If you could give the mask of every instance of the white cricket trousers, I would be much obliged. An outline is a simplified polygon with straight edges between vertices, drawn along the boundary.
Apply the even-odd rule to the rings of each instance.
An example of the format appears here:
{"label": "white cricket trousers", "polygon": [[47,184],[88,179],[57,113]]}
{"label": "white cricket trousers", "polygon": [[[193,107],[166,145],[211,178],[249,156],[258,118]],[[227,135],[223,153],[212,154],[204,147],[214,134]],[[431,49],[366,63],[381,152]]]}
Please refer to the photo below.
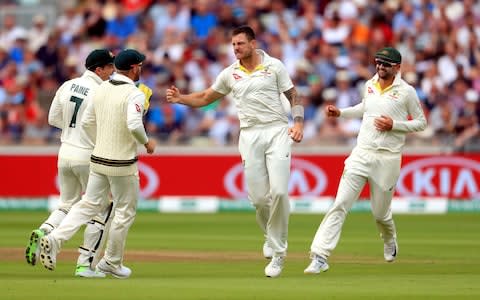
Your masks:
{"label": "white cricket trousers", "polygon": [[394,192],[394,186],[398,178],[400,172],[401,154],[384,151],[374,151],[355,148],[345,162],[345,168],[340,182],[335,200],[331,207],[324,217],[316,233],[311,246],[311,253],[319,255],[325,258],[328,258],[337,245],[340,238],[341,232],[345,219],[353,204],[357,200],[365,185],[368,181],[370,188],[370,199],[372,211],[376,224],[384,243],[389,243],[396,239],[396,230],[391,211],[391,203]]}
{"label": "white cricket trousers", "polygon": [[[90,170],[89,166],[90,162],[86,161],[66,159],[59,156],[57,165],[60,190],[60,204],[39,227],[47,233],[51,232],[55,228],[59,226],[70,210],[72,206],[80,200],[86,189]],[[93,260],[97,244],[100,244],[103,233],[103,229],[102,225],[106,222],[110,211],[108,206],[106,210],[102,211],[92,220],[86,225],[84,236],[84,243],[79,249],[80,254],[77,261],[77,265],[90,265],[90,261]]]}
{"label": "white cricket trousers", "polygon": [[89,162],[68,160],[59,158],[57,165],[58,167],[58,173],[60,193],[60,202],[58,208],[52,212],[40,227],[42,229],[46,232],[49,232],[58,226],[65,217],[73,205],[81,199],[81,195],[85,192],[89,174]]}
{"label": "white cricket trousers", "polygon": [[256,220],[269,244],[273,249],[276,256],[285,256],[287,251],[288,228],[290,209],[288,194],[288,184],[290,175],[291,153],[291,147],[293,140],[289,137],[287,124],[277,123],[273,124],[256,125],[249,128],[242,128],[239,137],[239,151],[241,155],[244,167],[244,173],[249,199],[256,209]]}
{"label": "white cricket trousers", "polygon": [[57,229],[53,230],[51,234],[55,239],[60,247],[76,233],[81,226],[89,221],[101,211],[104,211],[109,204],[109,193],[111,193],[114,204],[114,209],[113,218],[108,236],[107,244],[104,257],[107,262],[116,267],[122,265],[126,238],[130,227],[133,223],[135,218],[139,192],[139,178],[138,173],[127,176],[108,176],[90,171],[86,192],[83,198],[72,207],[69,213]]}

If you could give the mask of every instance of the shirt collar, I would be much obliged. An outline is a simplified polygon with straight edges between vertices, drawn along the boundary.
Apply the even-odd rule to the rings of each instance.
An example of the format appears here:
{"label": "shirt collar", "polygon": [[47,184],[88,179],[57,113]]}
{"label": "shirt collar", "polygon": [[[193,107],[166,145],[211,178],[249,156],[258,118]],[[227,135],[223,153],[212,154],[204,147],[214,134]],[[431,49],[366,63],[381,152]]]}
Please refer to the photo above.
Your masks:
{"label": "shirt collar", "polygon": [[111,78],[115,80],[126,82],[131,84],[135,84],[133,80],[126,76],[122,74],[116,73],[114,73]]}
{"label": "shirt collar", "polygon": [[[255,51],[259,54],[261,58],[261,62],[255,69],[252,73],[258,70],[262,70],[264,69],[271,64],[271,57],[264,51],[260,49],[256,49]],[[235,69],[239,69],[247,73],[250,73],[241,65],[239,60],[237,60],[234,66]]]}
{"label": "shirt collar", "polygon": [[86,70],[82,76],[82,77],[86,77],[90,78],[96,82],[97,84],[101,84],[103,81],[96,73],[89,70]]}

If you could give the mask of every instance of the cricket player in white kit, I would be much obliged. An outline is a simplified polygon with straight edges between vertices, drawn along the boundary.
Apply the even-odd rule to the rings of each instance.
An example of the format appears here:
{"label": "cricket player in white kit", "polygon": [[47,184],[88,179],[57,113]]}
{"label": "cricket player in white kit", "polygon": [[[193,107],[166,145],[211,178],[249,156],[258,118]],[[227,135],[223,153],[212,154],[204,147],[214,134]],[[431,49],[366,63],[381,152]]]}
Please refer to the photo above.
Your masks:
{"label": "cricket player in white kit", "polygon": [[[58,208],[54,210],[39,228],[32,231],[26,251],[27,264],[35,265],[38,257],[39,251],[38,243],[40,238],[49,233],[60,224],[74,204],[79,201],[86,188],[88,177],[90,156],[93,150],[94,140],[87,135],[80,125],[80,121],[87,106],[94,94],[97,87],[113,73],[113,65],[114,57],[112,53],[105,49],[96,49],[87,56],[85,63],[86,70],[81,77],[76,78],[66,81],[57,91],[50,108],[48,118],[49,124],[58,128],[62,129],[61,138],[61,145],[58,156],[58,172],[60,188],[60,203]],[[110,207],[106,207],[99,215],[88,223],[84,235],[84,245],[79,248],[80,255],[78,259],[75,275],[85,277],[101,277],[106,275],[93,271],[90,266],[93,256],[103,234],[103,228],[110,212]]]}
{"label": "cricket player in white kit", "polygon": [[426,120],[417,95],[415,89],[402,80],[400,74],[401,55],[395,48],[387,47],[378,51],[375,56],[377,74],[366,83],[362,102],[355,106],[340,110],[332,105],[326,106],[326,114],[331,117],[362,118],[362,123],[357,140],[357,144],[345,162],[345,167],[339,185],[335,201],[325,216],[317,231],[311,246],[311,263],[303,272],[307,274],[316,274],[329,270],[327,259],[338,243],[343,225],[347,214],[358,197],[368,180],[370,187],[370,198],[372,211],[381,237],[384,243],[384,257],[387,262],[394,261],[398,253],[396,230],[391,211],[391,203],[396,183],[400,173],[401,161],[401,152],[405,142],[406,133],[424,130],[426,126]]}
{"label": "cricket player in white kit", "polygon": [[126,238],[130,227],[135,219],[136,209],[139,193],[139,178],[137,164],[137,143],[143,144],[149,154],[153,153],[156,144],[147,137],[142,119],[145,108],[145,94],[135,86],[134,82],[139,80],[141,69],[145,56],[134,49],[127,49],[120,52],[115,58],[114,63],[117,71],[110,80],[103,83],[98,87],[86,110],[81,122],[84,129],[95,128],[96,139],[94,148],[90,158],[90,173],[84,197],[72,207],[69,213],[60,225],[49,234],[40,239],[40,261],[47,269],[54,270],[56,265],[56,257],[63,243],[71,238],[79,228],[109,204],[108,194],[111,193],[113,201],[113,218],[108,235],[107,245],[104,256],[96,266],[96,271],[101,273],[110,274],[118,278],[128,278],[131,274],[131,270],[123,265],[123,257]]}
{"label": "cricket player in white kit", "polygon": [[[249,199],[256,208],[256,219],[266,238],[264,246],[264,256],[272,259],[265,269],[265,275],[269,277],[278,277],[281,273],[287,251],[287,244],[289,213],[288,183],[290,175],[291,147],[293,141],[300,142],[303,137],[304,110],[299,98],[297,98],[295,88],[282,62],[268,55],[263,51],[256,48],[255,34],[249,26],[242,26],[233,30],[232,41],[234,52],[238,60],[220,73],[211,87],[203,91],[185,95],[180,93],[173,85],[166,93],[167,102],[179,103],[195,107],[204,106],[231,93],[234,100],[240,122],[239,150],[242,158]],[[288,118],[280,98],[283,93],[291,104],[294,126],[288,129]]]}

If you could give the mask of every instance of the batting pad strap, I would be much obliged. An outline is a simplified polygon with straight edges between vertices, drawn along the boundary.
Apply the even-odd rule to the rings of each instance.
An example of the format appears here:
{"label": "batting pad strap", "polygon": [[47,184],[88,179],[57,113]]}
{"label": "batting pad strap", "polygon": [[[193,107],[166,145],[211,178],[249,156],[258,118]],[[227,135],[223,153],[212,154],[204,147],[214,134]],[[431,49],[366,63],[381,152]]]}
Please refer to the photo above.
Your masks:
{"label": "batting pad strap", "polygon": [[97,228],[101,230],[104,230],[105,226],[105,224],[97,220],[93,219],[91,220],[87,223],[93,225]]}
{"label": "batting pad strap", "polygon": [[294,120],[294,122],[296,118],[301,118],[303,122],[304,116],[304,107],[300,105],[294,105],[291,109],[292,117]]}
{"label": "batting pad strap", "polygon": [[80,246],[78,249],[78,251],[79,253],[87,256],[90,257],[94,256],[95,252],[95,250],[91,249],[83,248],[85,247]]}

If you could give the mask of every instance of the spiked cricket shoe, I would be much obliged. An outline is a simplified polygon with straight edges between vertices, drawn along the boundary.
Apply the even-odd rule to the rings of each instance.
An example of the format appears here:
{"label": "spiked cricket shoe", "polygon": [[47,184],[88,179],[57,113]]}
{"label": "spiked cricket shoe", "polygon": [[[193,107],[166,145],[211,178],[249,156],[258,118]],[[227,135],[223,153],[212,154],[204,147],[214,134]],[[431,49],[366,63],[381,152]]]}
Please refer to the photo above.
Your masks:
{"label": "spiked cricket shoe", "polygon": [[312,260],[309,266],[304,270],[304,274],[319,274],[319,273],[328,271],[329,267],[329,266],[326,259],[316,254],[312,254]]}
{"label": "spiked cricket shoe", "polygon": [[99,262],[96,267],[96,271],[99,272],[112,275],[112,276],[120,279],[124,279],[129,278],[132,272],[131,269],[122,265],[119,267],[115,267],[110,264],[104,259],[102,258]]}
{"label": "spiked cricket shoe", "polygon": [[59,250],[59,249],[55,240],[51,235],[45,235],[47,236],[43,236],[40,240],[40,260],[43,266],[48,269],[53,271],[55,269],[56,265],[56,258],[58,254]]}
{"label": "spiked cricket shoe", "polygon": [[280,276],[281,273],[283,269],[284,263],[284,257],[277,256],[273,256],[269,264],[266,266],[265,271],[265,275],[272,278]]}
{"label": "spiked cricket shoe", "polygon": [[398,245],[396,240],[393,241],[393,242],[386,244],[384,244],[384,257],[387,262],[392,262],[395,260],[398,253]]}
{"label": "spiked cricket shoe", "polygon": [[39,243],[41,238],[45,235],[44,231],[40,229],[36,229],[32,231],[26,248],[25,255],[27,263],[33,266],[35,266],[39,257],[40,251]]}

